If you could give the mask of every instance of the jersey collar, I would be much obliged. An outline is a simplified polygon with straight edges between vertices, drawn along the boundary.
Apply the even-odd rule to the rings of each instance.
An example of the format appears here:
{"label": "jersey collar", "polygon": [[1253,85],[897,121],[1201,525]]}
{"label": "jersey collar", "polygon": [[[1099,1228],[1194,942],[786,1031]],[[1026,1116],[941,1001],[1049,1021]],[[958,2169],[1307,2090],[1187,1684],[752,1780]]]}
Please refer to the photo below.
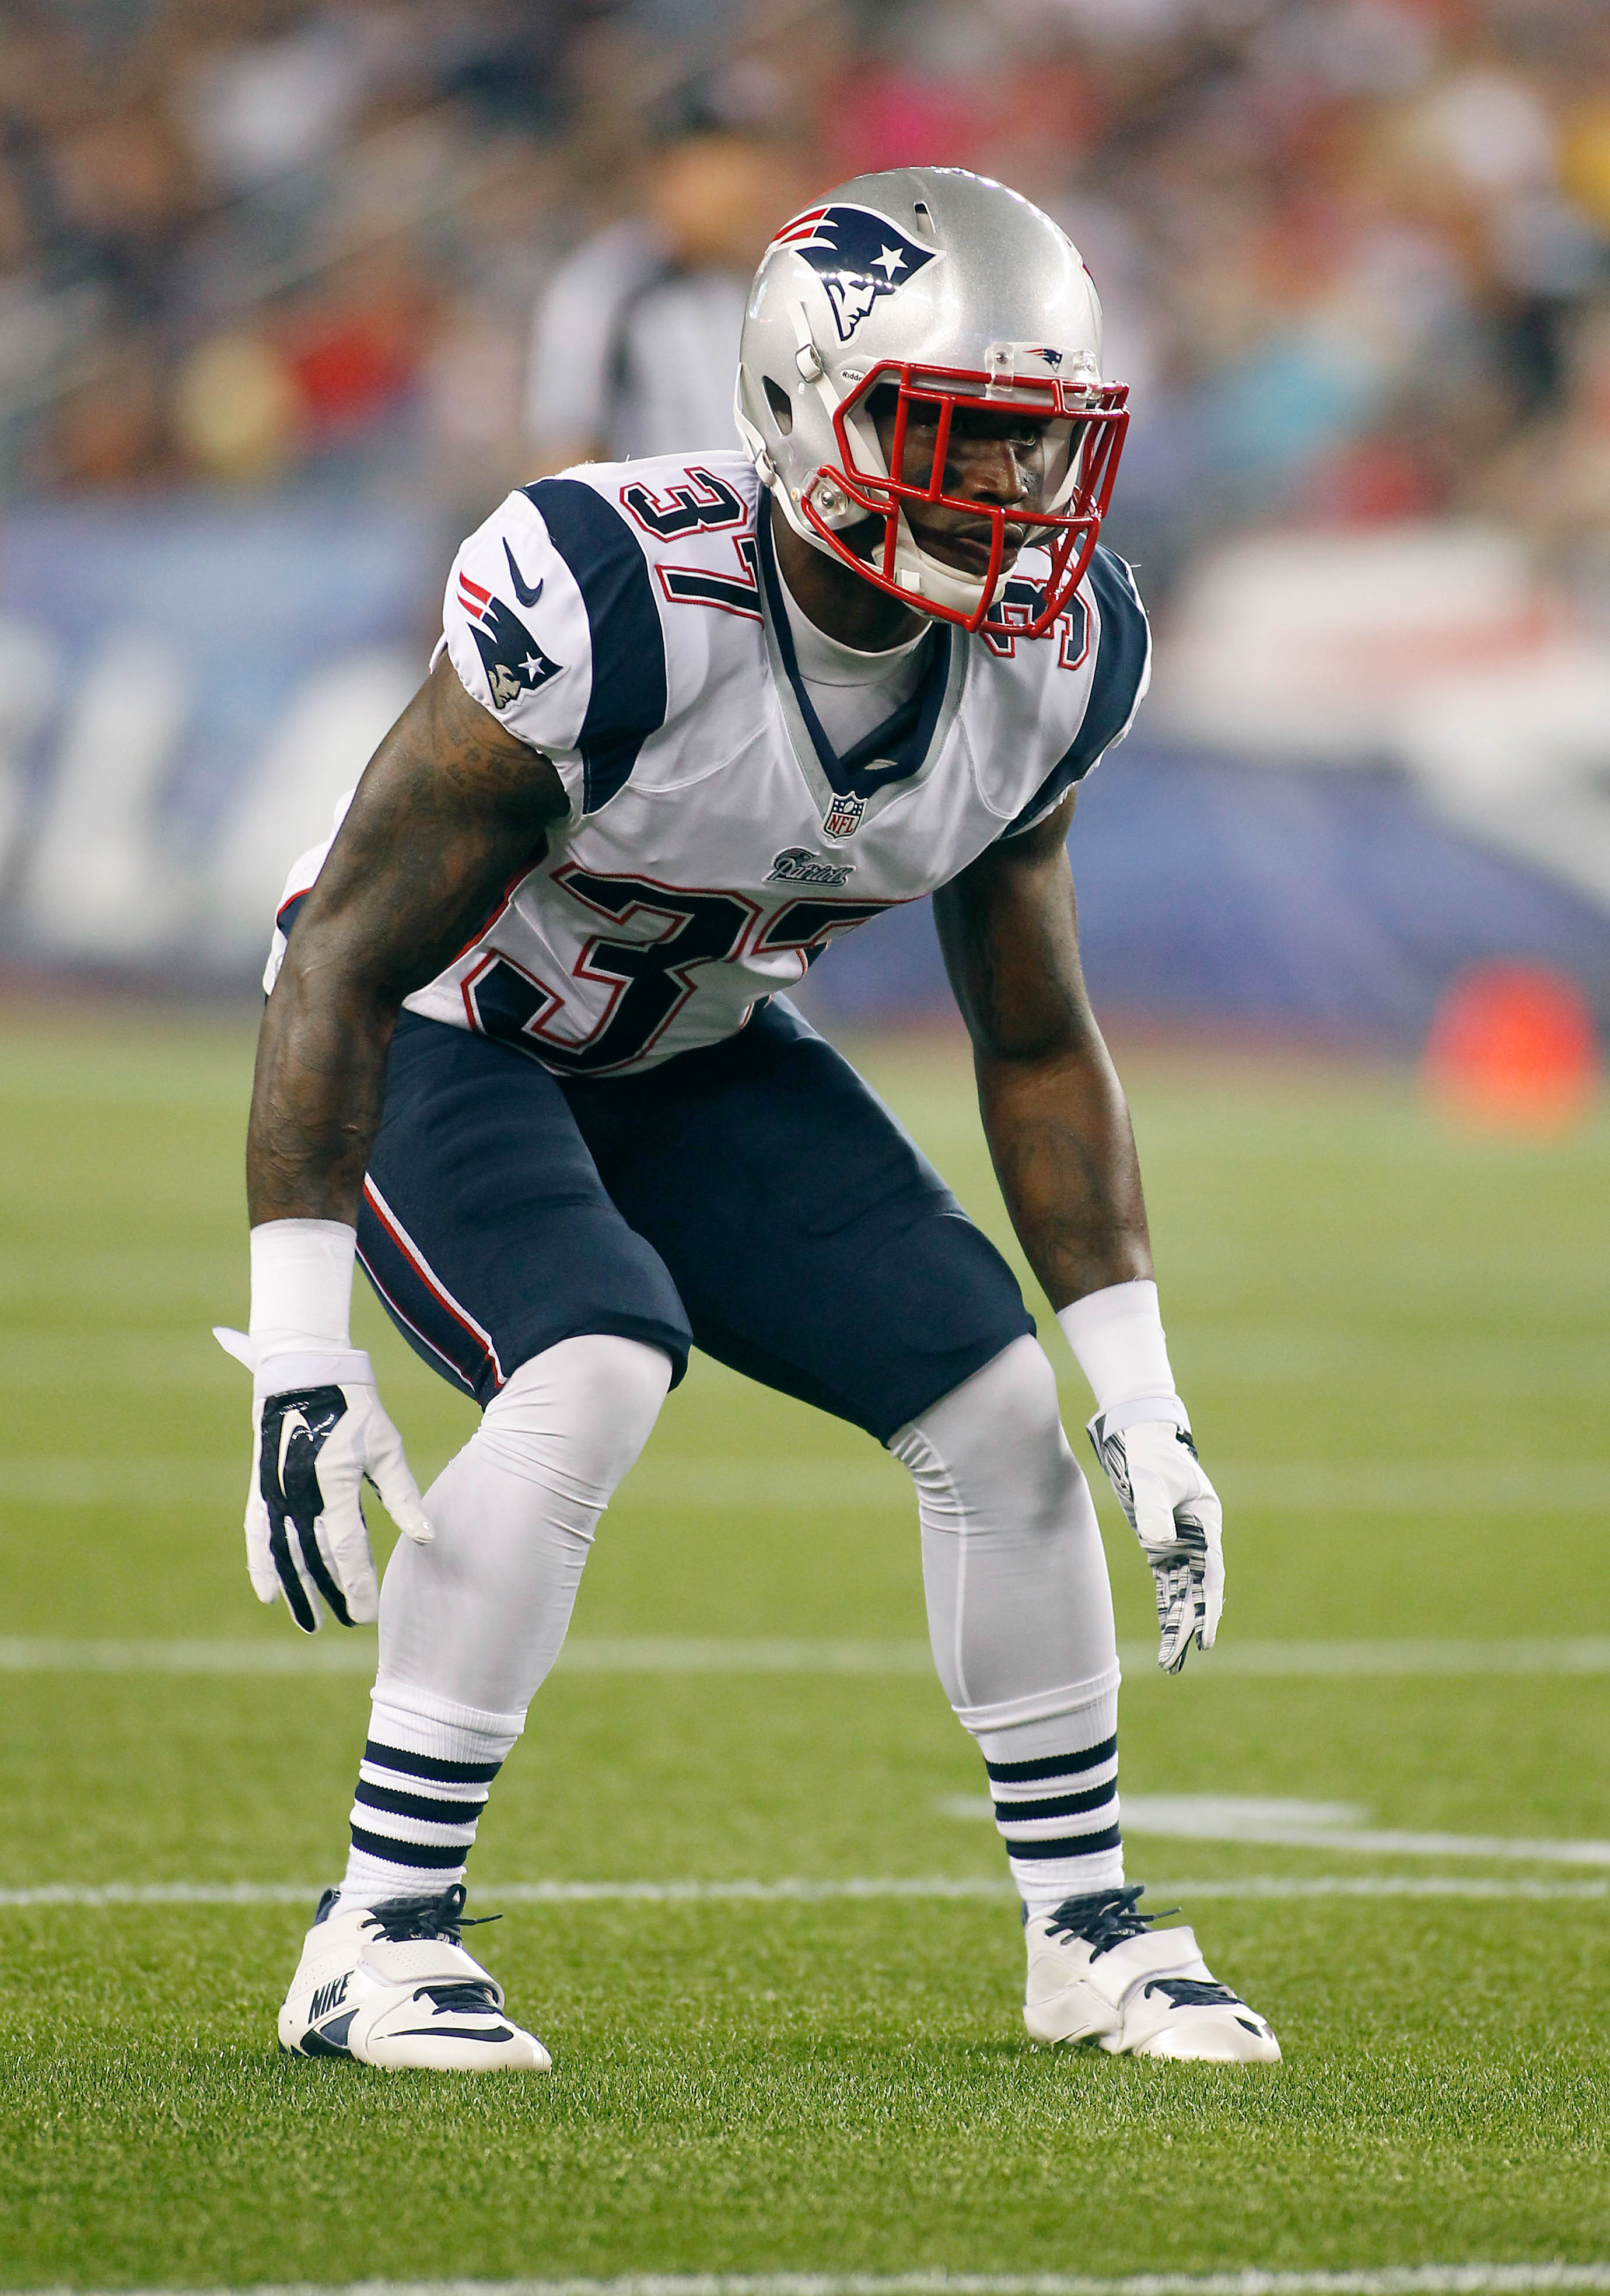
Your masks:
{"label": "jersey collar", "polygon": [[956,644],[949,626],[936,623],[923,643],[924,669],[916,685],[906,701],[841,757],[834,749],[817,717],[801,676],[775,556],[768,496],[763,494],[757,524],[768,653],[790,744],[826,817],[836,800],[854,800],[857,819],[882,808],[903,786],[926,776],[942,750],[957,715],[966,670],[966,648]]}

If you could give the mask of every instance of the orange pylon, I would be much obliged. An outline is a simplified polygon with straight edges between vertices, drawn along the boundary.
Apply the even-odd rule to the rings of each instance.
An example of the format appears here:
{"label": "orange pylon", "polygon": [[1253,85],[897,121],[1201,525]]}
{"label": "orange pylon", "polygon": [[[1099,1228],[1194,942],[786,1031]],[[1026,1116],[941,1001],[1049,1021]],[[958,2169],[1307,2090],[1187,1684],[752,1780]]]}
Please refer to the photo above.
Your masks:
{"label": "orange pylon", "polygon": [[1567,974],[1542,965],[1508,962],[1483,964],[1466,972],[1444,994],[1434,1016],[1421,1064],[1426,1098],[1440,1113],[1466,1126],[1536,1136],[1557,1135],[1590,1116],[1603,1089],[1604,1067],[1592,1013],[1578,984]]}

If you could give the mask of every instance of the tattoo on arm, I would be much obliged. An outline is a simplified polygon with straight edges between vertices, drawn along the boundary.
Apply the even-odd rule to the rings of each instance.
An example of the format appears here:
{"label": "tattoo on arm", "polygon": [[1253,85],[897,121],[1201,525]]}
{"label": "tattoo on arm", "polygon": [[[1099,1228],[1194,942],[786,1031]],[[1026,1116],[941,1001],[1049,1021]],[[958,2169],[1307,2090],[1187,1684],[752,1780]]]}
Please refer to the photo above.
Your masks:
{"label": "tattoo on arm", "polygon": [[1039,1281],[1056,1307],[1112,1283],[1151,1275],[1150,1246],[1133,1137],[1122,1092],[1088,1004],[1079,959],[1075,904],[1065,847],[1071,804],[1034,832],[991,849],[934,899],[949,977],[973,1042],[981,1113],[998,1181],[1016,1233]]}
{"label": "tattoo on arm", "polygon": [[380,1119],[389,1045],[403,997],[434,977],[478,931],[512,885],[541,854],[546,826],[566,811],[564,791],[550,761],[511,736],[467,693],[445,657],[376,751],[299,919],[260,1032],[248,1145],[248,1201],[251,1223],[293,1216],[355,1221],[365,1169]]}

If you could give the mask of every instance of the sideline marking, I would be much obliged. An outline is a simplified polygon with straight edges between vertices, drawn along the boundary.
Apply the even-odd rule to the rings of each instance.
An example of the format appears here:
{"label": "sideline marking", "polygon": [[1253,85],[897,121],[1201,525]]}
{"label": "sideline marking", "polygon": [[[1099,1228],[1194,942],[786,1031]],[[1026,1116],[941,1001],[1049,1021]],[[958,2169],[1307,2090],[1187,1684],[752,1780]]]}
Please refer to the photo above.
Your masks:
{"label": "sideline marking", "polygon": [[[374,2281],[337,2284],[271,2284],[245,2288],[180,2291],[152,2288],[118,2292],[118,2296],[1540,2296],[1538,2292],[1610,2290],[1610,2264],[1472,2264],[1319,2271],[1244,2270],[1199,2274],[1146,2274],[1108,2278],[1067,2274],[1003,2275],[924,2272],[889,2275],[825,2273],[654,2275],[495,2281],[401,2282]],[[55,2290],[33,2292],[31,2296],[62,2296]]]}
{"label": "sideline marking", "polygon": [[[760,1903],[918,1899],[1001,1899],[1016,1897],[1014,1887],[1006,1876],[776,1880],[476,1882],[475,1897],[513,1904],[538,1905],[605,1902],[697,1903]],[[1237,1879],[1168,1880],[1146,1884],[1153,1896],[1228,1899],[1429,1898],[1603,1900],[1610,1898],[1610,1880],[1549,1881],[1507,1877],[1339,1875],[1310,1877],[1254,1875]],[[99,1884],[49,1883],[0,1890],[0,1907],[316,1904],[325,1882],[124,1882]]]}
{"label": "sideline marking", "polygon": [[[1610,1674],[1610,1636],[1501,1640],[1228,1641],[1193,1664],[1195,1679],[1216,1674],[1305,1677]],[[327,1630],[306,1638],[288,1630],[259,1639],[197,1638],[103,1639],[51,1637],[0,1637],[0,1672],[116,1672],[200,1674],[374,1673],[378,1646],[373,1632]],[[606,1637],[571,1636],[562,1650],[558,1667],[569,1672],[865,1675],[929,1677],[933,1664],[925,1642],[835,1639]],[[1119,1654],[1132,1685],[1154,1674],[1155,1644],[1122,1644]]]}

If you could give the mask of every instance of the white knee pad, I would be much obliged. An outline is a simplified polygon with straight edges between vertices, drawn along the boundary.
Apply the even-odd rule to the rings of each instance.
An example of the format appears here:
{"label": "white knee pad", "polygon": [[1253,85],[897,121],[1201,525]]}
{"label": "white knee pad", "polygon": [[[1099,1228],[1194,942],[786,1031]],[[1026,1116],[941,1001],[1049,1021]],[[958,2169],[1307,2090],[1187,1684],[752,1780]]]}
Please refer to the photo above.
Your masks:
{"label": "white knee pad", "polygon": [[897,1435],[889,1447],[908,1466],[917,1485],[924,1526],[962,1534],[997,1527],[1024,1532],[1036,1525],[1052,1528],[1063,1521],[1083,1480],[1062,1428],[1055,1373],[1037,1339],[1024,1335]]}
{"label": "white knee pad", "polygon": [[427,1512],[437,1535],[427,1546],[400,1540],[386,1572],[381,1601],[381,1671],[389,1683],[404,1683],[464,1707],[506,1715],[522,1712],[558,1656],[599,1516],[646,1441],[669,1384],[671,1365],[663,1350],[621,1337],[599,1333],[564,1340],[518,1368],[488,1409],[475,1435],[448,1465],[427,1495]]}
{"label": "white knee pad", "polygon": [[935,1661],[949,1697],[965,1720],[1007,1708],[1014,1716],[1064,1711],[1116,1685],[1116,1642],[1105,1562],[1090,1495],[1062,1430],[1054,1371],[1037,1341],[1025,1335],[898,1434],[889,1447],[912,1472],[918,1493],[926,1600]]}
{"label": "white knee pad", "polygon": [[612,1334],[582,1335],[558,1343],[517,1368],[487,1408],[472,1445],[483,1456],[523,1480],[542,1484],[563,1496],[601,1510],[641,1453],[669,1389],[671,1365],[662,1349]]}

